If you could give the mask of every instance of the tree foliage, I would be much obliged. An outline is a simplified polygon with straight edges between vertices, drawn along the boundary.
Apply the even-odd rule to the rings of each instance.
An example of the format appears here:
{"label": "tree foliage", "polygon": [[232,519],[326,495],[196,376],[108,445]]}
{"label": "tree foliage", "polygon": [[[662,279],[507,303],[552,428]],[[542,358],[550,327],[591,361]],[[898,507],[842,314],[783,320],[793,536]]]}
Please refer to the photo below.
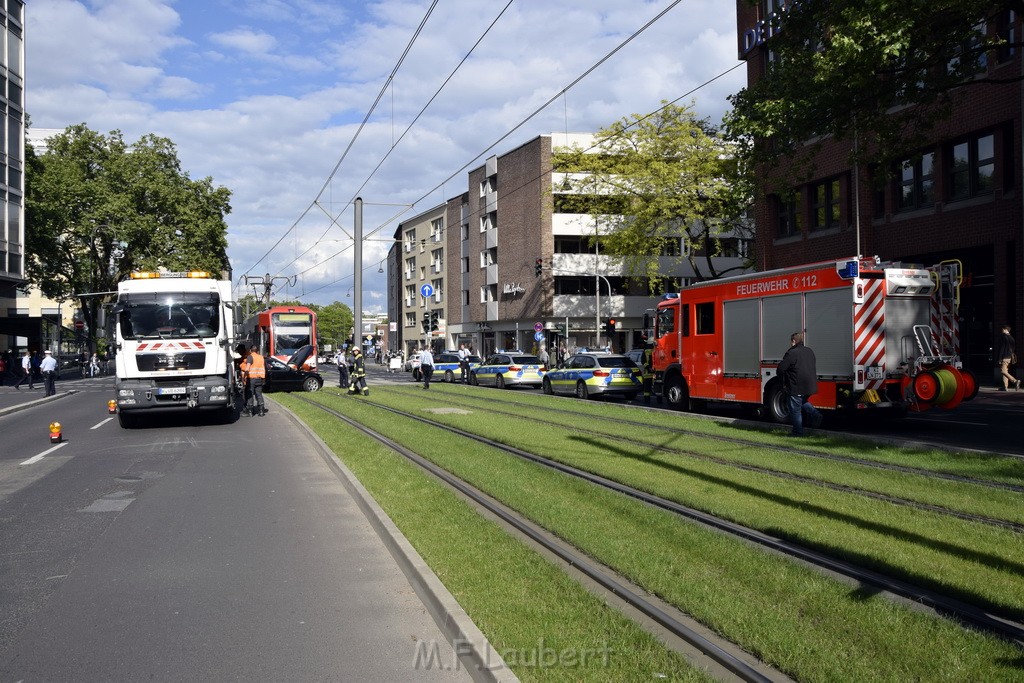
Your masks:
{"label": "tree foliage", "polygon": [[653,292],[661,280],[659,258],[674,255],[688,260],[699,279],[720,277],[712,259],[720,253],[719,237],[737,235],[748,237],[751,229],[744,217],[751,200],[751,185],[732,157],[730,147],[705,120],[699,120],[690,107],[665,104],[654,114],[643,116],[635,114],[596,132],[594,145],[588,150],[577,147],[555,150],[554,170],[568,173],[566,193],[555,196],[558,211],[598,215],[601,234],[599,240],[602,253],[617,257],[633,277],[646,277]]}
{"label": "tree foliage", "polygon": [[103,136],[80,123],[51,138],[46,152],[37,156],[30,147],[26,153],[26,213],[27,277],[47,296],[58,300],[79,299],[90,329],[95,330],[100,306],[105,297],[84,295],[110,291],[133,270],[206,270],[219,274],[228,269],[226,214],[230,212],[230,190],[214,186],[211,177],[193,181],[181,167],[175,145],[168,139],[149,134],[128,145],[118,130]]}
{"label": "tree foliage", "polygon": [[1019,33],[1012,45],[1003,27],[1012,10],[1018,19],[1024,9],[1024,2],[980,0],[796,0],[768,20],[766,48],[772,52],[764,77],[731,97],[733,110],[726,115],[725,128],[741,156],[755,165],[802,161],[806,172],[811,170],[808,160],[818,147],[807,142],[829,138],[857,143],[850,158],[889,167],[889,163],[919,151],[938,121],[948,117],[956,98],[969,98],[978,86],[1020,81],[1020,69],[997,70],[990,67],[1005,59],[1008,49],[1020,50]]}

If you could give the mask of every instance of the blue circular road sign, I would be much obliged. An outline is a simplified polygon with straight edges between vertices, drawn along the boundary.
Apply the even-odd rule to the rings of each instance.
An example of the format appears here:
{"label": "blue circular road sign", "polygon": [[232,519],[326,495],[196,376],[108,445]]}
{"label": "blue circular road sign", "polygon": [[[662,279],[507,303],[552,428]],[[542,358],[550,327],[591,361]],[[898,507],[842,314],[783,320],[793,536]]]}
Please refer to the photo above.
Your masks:
{"label": "blue circular road sign", "polygon": [[421,287],[420,292],[423,297],[427,298],[433,295],[434,291],[432,285],[428,284],[423,284]]}

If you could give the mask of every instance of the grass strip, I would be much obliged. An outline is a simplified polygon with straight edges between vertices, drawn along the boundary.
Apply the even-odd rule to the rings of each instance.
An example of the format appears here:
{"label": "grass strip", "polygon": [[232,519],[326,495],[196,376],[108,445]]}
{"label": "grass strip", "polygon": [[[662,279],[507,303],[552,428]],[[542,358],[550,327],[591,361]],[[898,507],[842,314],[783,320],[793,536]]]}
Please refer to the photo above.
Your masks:
{"label": "grass strip", "polygon": [[[574,412],[586,419],[606,417],[634,419],[643,422],[652,428],[683,429],[703,434],[746,438],[789,448],[794,444],[785,440],[785,429],[767,430],[762,427],[733,423],[687,413],[662,410],[649,410],[610,402],[555,398],[530,390],[514,390],[499,392],[493,389],[439,384],[436,393],[450,392],[456,395],[484,397],[488,400],[522,406],[557,408]],[[845,437],[841,434],[831,433],[827,437],[802,441],[800,445],[802,449],[902,466],[1020,486],[1024,486],[1024,460],[1004,455],[905,447]],[[408,391],[400,386],[387,388],[397,391]]]}
{"label": "grass strip", "polygon": [[[524,681],[646,681],[655,680],[706,681],[710,679],[645,631],[581,587],[551,563],[483,517],[450,490],[389,449],[316,408],[285,395],[274,396],[307,423],[350,468],[456,598],[517,675]],[[409,657],[412,663],[414,648],[410,644]]]}
{"label": "grass strip", "polygon": [[920,614],[844,585],[801,566],[701,528],[627,498],[506,455],[443,429],[431,428],[355,401],[322,393],[313,399],[340,409],[455,473],[718,631],[801,681],[867,680],[1019,680],[1021,650],[998,639],[960,628],[951,622]]}
{"label": "grass strip", "polygon": [[[691,452],[740,464],[754,466],[865,491],[887,495],[959,512],[1024,524],[1024,507],[1021,493],[963,482],[932,478],[919,474],[879,469],[868,465],[810,457],[785,450],[766,442],[779,438],[773,435],[749,434],[747,444],[684,437],[661,430],[629,431],[629,438],[639,443],[662,447],[677,447],[681,458],[692,457]],[[517,416],[559,423],[568,429],[588,432],[594,436],[605,434],[621,435],[626,426],[615,422],[596,420],[581,421],[578,415],[551,412],[550,406],[521,405],[515,408]],[[450,405],[490,409],[485,395],[469,401],[463,396],[448,393],[441,396],[440,401]],[[829,440],[830,436],[814,436],[810,441]],[[513,407],[497,408],[511,413]],[[403,393],[406,397],[413,398],[419,395]],[[431,400],[436,404],[439,400],[436,395]]]}
{"label": "grass strip", "polygon": [[[629,445],[505,415],[492,416],[480,410],[471,414],[431,414],[431,419],[586,470],[743,525],[770,533],[971,602],[1021,617],[1024,613],[1024,534],[857,495],[695,459],[685,460],[637,445]],[[420,414],[435,403],[421,396],[393,396],[382,392],[375,400]],[[713,443],[706,448],[735,448],[734,444]],[[690,444],[694,438],[675,435],[669,441],[687,438]]]}

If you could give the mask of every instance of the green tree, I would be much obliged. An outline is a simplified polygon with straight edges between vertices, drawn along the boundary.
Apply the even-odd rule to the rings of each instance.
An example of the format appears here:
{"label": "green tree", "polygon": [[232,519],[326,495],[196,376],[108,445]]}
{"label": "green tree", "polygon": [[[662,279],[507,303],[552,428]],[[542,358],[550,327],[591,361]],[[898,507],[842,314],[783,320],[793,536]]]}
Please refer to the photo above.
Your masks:
{"label": "green tree", "polygon": [[750,182],[732,157],[730,147],[706,120],[699,120],[690,107],[667,104],[652,115],[627,117],[597,132],[592,149],[556,149],[553,170],[569,173],[566,189],[572,193],[555,195],[556,209],[562,212],[591,214],[599,218],[602,233],[599,238],[602,254],[618,257],[632,277],[646,277],[653,294],[662,281],[658,258],[667,256],[687,259],[699,279],[717,278],[725,273],[717,270],[712,258],[721,254],[721,238],[728,236],[750,237],[751,228],[745,216],[752,197]]}
{"label": "green tree", "polygon": [[193,181],[181,167],[174,144],[165,138],[147,134],[129,146],[118,130],[103,136],[80,123],[51,138],[46,152],[37,156],[30,147],[26,154],[26,216],[27,276],[45,295],[60,300],[77,299],[91,331],[97,330],[98,310],[116,287],[131,271],[164,268],[168,270],[208,270],[219,275],[228,270],[226,214],[230,212],[230,190],[214,186],[211,177]]}
{"label": "green tree", "polygon": [[335,301],[330,304],[320,307],[318,313],[318,327],[321,340],[332,345],[337,348],[351,336],[355,316],[348,305]]}
{"label": "green tree", "polygon": [[851,159],[890,167],[890,163],[916,153],[927,141],[936,123],[948,117],[956,98],[970,98],[979,86],[1017,82],[1021,77],[1019,68],[1009,73],[987,69],[1012,48],[1020,50],[1019,34],[1011,45],[1005,21],[1024,12],[1024,2],[980,0],[798,0],[769,19],[766,44],[772,55],[763,78],[730,97],[734,109],[725,116],[725,129],[744,159],[756,166],[798,162],[802,176],[813,171],[809,161],[820,145],[807,142],[829,139],[853,141]]}

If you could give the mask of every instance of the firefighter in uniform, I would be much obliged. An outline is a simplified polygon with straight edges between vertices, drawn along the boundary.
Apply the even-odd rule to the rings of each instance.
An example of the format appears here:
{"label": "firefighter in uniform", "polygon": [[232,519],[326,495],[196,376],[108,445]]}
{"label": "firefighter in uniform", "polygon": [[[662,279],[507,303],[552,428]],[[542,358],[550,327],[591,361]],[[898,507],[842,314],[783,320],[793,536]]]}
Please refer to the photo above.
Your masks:
{"label": "firefighter in uniform", "polygon": [[348,392],[349,396],[359,393],[359,388],[362,384],[361,394],[365,396],[369,395],[368,387],[366,383],[365,376],[366,375],[363,355],[358,345],[353,349],[353,361],[350,374],[351,382]]}
{"label": "firefighter in uniform", "polygon": [[241,365],[243,374],[246,378],[249,389],[255,403],[249,414],[255,416],[264,416],[266,412],[263,393],[266,375],[266,368],[264,358],[254,350],[254,345],[250,344],[247,350],[248,355]]}
{"label": "firefighter in uniform", "polygon": [[[652,360],[653,356],[653,349],[649,347],[644,349],[642,357],[642,381],[644,404],[650,404],[654,377]],[[657,403],[661,402],[660,395]]]}

